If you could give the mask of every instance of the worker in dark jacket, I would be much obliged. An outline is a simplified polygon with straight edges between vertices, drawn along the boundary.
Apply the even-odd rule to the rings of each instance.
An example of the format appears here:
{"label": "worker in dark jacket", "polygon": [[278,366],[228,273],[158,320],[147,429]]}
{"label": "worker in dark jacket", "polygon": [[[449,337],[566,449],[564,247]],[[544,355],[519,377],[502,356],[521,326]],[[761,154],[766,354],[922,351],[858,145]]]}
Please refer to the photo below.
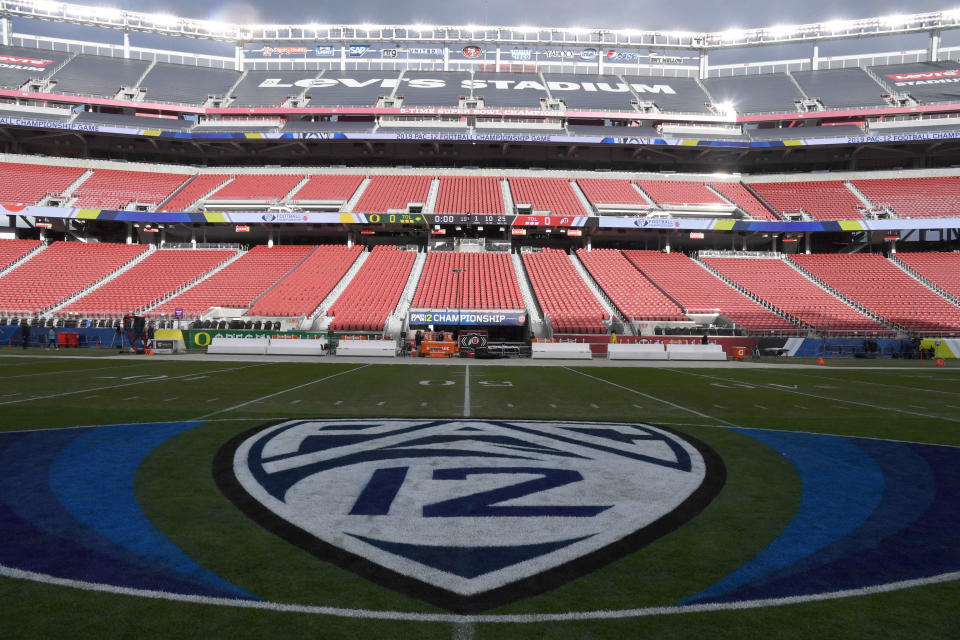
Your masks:
{"label": "worker in dark jacket", "polygon": [[27,349],[29,343],[31,332],[31,328],[28,319],[24,318],[21,325],[21,334],[23,341],[23,350]]}

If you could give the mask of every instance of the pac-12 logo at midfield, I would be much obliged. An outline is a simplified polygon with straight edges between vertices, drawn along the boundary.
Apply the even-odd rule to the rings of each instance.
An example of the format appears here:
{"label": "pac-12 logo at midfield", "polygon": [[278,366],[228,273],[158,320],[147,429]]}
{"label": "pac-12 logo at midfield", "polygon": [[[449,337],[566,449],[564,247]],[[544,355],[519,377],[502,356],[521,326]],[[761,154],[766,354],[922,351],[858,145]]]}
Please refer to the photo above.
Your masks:
{"label": "pac-12 logo at midfield", "polygon": [[475,420],[293,420],[258,429],[229,442],[218,455],[216,476],[225,494],[250,516],[288,541],[384,585],[456,611],[478,611],[557,586],[627,554],[678,527],[701,511],[719,491],[725,475],[721,459],[705,446],[659,428],[638,424]]}

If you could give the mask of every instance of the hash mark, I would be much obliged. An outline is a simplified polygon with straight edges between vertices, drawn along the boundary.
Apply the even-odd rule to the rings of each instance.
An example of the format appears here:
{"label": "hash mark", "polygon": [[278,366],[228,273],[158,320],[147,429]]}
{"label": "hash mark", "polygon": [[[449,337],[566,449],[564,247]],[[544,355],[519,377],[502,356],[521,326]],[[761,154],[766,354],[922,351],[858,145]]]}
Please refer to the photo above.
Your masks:
{"label": "hash mark", "polygon": [[593,408],[598,409],[601,408],[597,405],[593,403],[592,403],[589,405]]}

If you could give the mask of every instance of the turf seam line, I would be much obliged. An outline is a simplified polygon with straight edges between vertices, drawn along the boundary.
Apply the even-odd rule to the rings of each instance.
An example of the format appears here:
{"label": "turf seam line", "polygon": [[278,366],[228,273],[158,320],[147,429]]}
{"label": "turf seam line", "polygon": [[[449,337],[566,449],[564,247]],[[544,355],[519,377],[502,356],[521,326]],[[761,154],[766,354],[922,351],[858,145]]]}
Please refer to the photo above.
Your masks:
{"label": "turf seam line", "polygon": [[488,615],[470,615],[371,610],[302,605],[178,594],[168,592],[129,588],[62,578],[18,569],[0,565],[0,576],[28,580],[45,584],[113,594],[190,603],[265,610],[279,612],[315,614],[349,618],[450,623],[531,623],[630,618],[664,615],[752,609],[782,606],[876,594],[960,580],[960,572],[951,572],[925,578],[913,579],[847,590],[801,596],[722,603],[613,610],[600,610],[564,613]]}
{"label": "turf seam line", "polygon": [[669,401],[613,382],[602,378],[585,373],[569,367],[563,367],[567,370],[621,389],[673,407],[699,416],[706,419],[713,420],[727,426],[734,427],[738,426],[725,420],[708,415],[691,408],[682,406]]}
{"label": "turf seam line", "polygon": [[251,404],[265,400],[321,382],[349,373],[371,366],[372,365],[366,364],[343,371],[299,385],[241,403],[228,408],[222,409],[206,414],[195,419],[196,420],[202,420],[218,414],[235,410]]}

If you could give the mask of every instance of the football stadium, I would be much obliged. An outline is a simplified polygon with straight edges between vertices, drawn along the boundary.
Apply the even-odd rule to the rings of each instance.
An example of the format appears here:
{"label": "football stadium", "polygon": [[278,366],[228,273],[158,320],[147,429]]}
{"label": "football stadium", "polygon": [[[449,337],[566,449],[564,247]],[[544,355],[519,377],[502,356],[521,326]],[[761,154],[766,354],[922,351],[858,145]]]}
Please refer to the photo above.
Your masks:
{"label": "football stadium", "polygon": [[0,1],[0,638],[265,638],[306,634],[322,638],[960,638],[960,16],[959,10],[708,32],[625,29],[406,24],[240,24],[41,0]]}

